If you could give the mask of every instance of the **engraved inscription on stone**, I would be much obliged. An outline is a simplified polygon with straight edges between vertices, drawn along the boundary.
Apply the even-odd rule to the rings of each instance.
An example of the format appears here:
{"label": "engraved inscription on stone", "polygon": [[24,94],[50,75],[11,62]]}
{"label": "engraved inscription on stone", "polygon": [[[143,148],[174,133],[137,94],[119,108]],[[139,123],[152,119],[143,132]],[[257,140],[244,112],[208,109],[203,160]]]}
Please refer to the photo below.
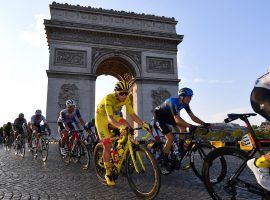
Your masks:
{"label": "engraved inscription on stone", "polygon": [[55,60],[54,64],[56,65],[60,65],[76,67],[82,67],[82,68],[86,67],[86,51],[71,50],[63,49],[56,49],[55,52]]}
{"label": "engraved inscription on stone", "polygon": [[76,104],[76,107],[80,108],[79,107],[79,91],[76,85],[74,84],[63,84],[60,89],[60,91],[58,97],[58,104],[59,110],[63,109],[67,106],[65,106],[65,102],[70,99],[75,100]]}
{"label": "engraved inscription on stone", "polygon": [[173,64],[173,59],[167,58],[148,57],[146,57],[146,58],[146,71],[149,73],[161,73],[172,74],[174,73]]}
{"label": "engraved inscription on stone", "polygon": [[152,100],[153,98],[152,103],[152,111],[158,106],[166,99],[170,97],[171,95],[169,91],[161,87],[160,87],[158,88],[156,89],[158,90],[152,90],[151,94]]}

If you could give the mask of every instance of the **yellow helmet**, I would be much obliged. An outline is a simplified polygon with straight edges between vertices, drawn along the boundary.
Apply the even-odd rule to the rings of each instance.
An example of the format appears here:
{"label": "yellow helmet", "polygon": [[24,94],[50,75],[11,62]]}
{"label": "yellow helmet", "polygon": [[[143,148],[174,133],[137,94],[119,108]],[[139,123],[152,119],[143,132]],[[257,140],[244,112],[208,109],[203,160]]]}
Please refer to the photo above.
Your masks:
{"label": "yellow helmet", "polygon": [[129,84],[127,82],[123,81],[120,81],[116,83],[114,90],[117,91],[128,91],[129,89]]}

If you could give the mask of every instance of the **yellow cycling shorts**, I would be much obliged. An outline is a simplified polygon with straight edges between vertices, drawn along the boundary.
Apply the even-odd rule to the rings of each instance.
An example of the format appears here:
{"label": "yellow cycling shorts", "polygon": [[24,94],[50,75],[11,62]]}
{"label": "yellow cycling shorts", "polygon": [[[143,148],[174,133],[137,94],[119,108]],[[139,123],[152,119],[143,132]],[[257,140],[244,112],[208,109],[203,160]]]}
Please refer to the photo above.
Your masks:
{"label": "yellow cycling shorts", "polygon": [[[109,124],[110,124],[108,120],[107,116],[100,116],[96,115],[95,119],[95,123],[97,130],[99,138],[101,141],[105,139],[109,139],[111,136],[111,134],[109,128]],[[125,119],[117,115],[114,115],[113,118],[119,123],[124,120],[125,122]]]}

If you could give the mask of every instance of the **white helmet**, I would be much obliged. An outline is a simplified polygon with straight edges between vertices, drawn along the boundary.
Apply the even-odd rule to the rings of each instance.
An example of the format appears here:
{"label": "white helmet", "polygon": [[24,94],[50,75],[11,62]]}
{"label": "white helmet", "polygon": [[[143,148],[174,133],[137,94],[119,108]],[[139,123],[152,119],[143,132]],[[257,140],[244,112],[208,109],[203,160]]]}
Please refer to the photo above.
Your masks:
{"label": "white helmet", "polygon": [[42,113],[43,112],[39,109],[38,109],[35,111],[35,115],[41,115]]}
{"label": "white helmet", "polygon": [[72,106],[76,106],[76,104],[74,100],[68,100],[67,99],[66,104],[67,107]]}

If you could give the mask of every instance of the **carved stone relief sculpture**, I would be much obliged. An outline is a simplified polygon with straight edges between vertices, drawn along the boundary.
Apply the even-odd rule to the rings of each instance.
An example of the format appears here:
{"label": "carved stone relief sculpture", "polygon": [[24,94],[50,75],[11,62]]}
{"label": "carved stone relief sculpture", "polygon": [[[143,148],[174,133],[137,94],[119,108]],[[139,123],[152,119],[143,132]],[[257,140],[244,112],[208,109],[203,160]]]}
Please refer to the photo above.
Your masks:
{"label": "carved stone relief sculpture", "polygon": [[69,99],[75,100],[76,104],[76,105],[79,109],[79,90],[75,84],[63,84],[60,89],[60,91],[58,97],[58,104],[59,110],[63,109],[67,106],[65,106],[65,102]]}
{"label": "carved stone relief sculpture", "polygon": [[171,96],[170,92],[167,90],[161,87],[157,88],[157,90],[152,90],[151,96],[153,100],[152,101],[152,111],[153,111],[155,107],[159,106],[163,101]]}
{"label": "carved stone relief sculpture", "polygon": [[56,49],[55,52],[55,60],[54,64],[56,65],[60,65],[76,67],[86,67],[86,51],[71,50],[63,49]]}
{"label": "carved stone relief sculpture", "polygon": [[173,64],[173,59],[167,58],[162,58],[150,57],[146,57],[146,71],[149,73],[161,73],[172,74],[174,73]]}

